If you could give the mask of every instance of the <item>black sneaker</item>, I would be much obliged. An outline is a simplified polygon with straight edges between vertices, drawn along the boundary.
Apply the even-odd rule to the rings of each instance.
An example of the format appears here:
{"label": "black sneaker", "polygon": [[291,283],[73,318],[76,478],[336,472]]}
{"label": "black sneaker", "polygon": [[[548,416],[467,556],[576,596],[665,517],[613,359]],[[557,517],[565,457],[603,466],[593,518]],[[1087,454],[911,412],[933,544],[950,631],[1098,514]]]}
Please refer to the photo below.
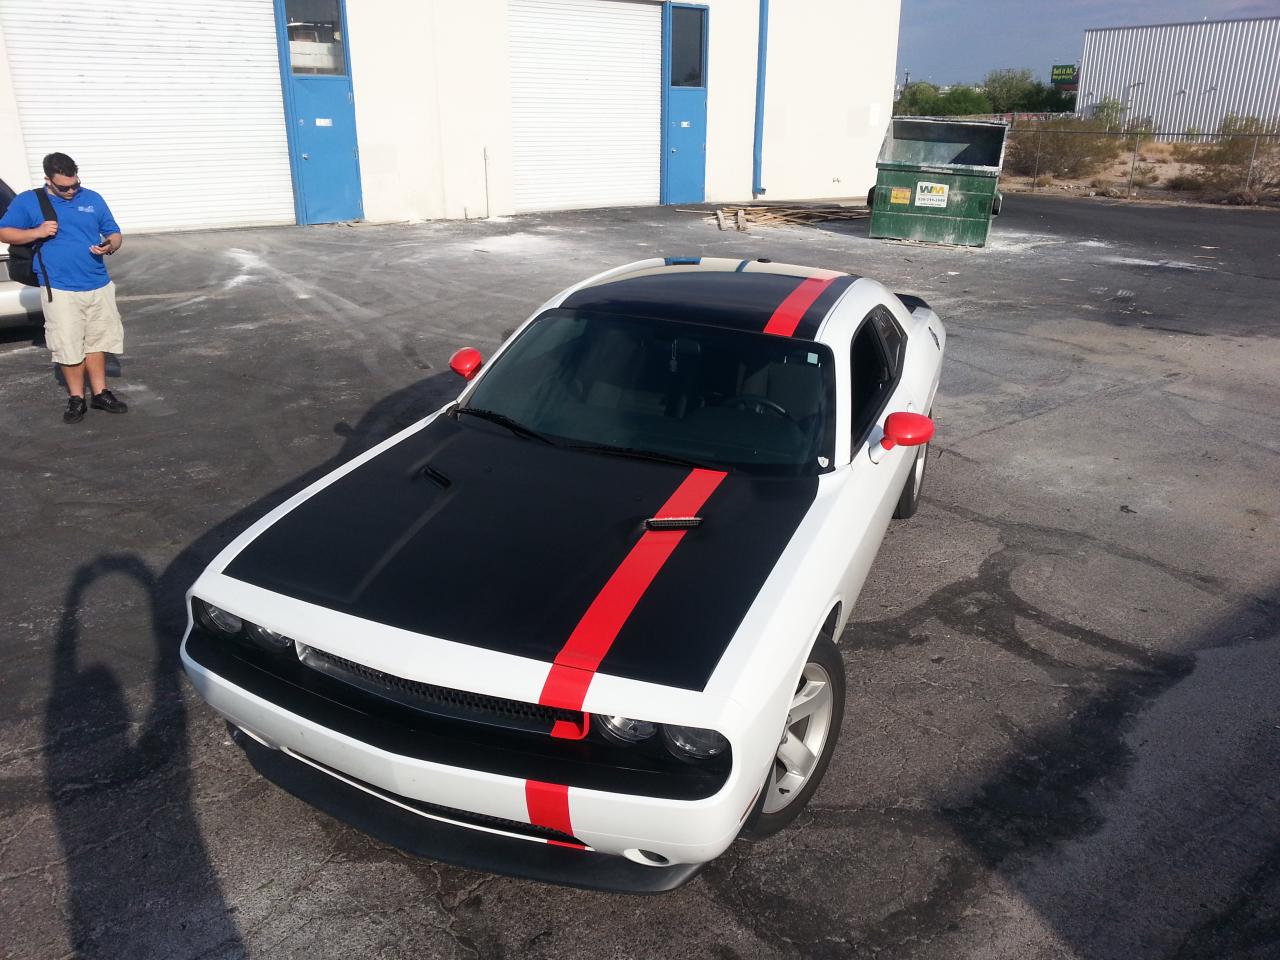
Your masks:
{"label": "black sneaker", "polygon": [[110,390],[104,389],[103,391],[92,396],[90,403],[91,407],[111,413],[125,413],[128,409],[127,404],[114,397]]}
{"label": "black sneaker", "polygon": [[70,396],[67,409],[63,412],[63,419],[64,423],[71,424],[79,422],[84,418],[87,408],[85,399],[81,396]]}

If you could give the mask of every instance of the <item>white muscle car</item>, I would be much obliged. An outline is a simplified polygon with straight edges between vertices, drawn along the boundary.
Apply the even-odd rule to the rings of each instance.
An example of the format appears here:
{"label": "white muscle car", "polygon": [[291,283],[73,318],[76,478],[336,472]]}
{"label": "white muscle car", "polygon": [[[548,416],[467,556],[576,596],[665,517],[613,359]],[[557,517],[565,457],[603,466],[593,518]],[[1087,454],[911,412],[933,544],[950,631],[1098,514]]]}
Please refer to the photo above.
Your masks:
{"label": "white muscle car", "polygon": [[669,258],[637,262],[596,276],[555,296],[518,329],[486,363],[475,349],[459,349],[450,364],[467,382],[458,399],[316,482],[243,532],[193,584],[182,658],[193,685],[254,750],[275,756],[424,830],[473,831],[444,858],[465,862],[472,843],[482,866],[554,880],[630,889],[670,889],[743,835],[766,836],[792,821],[819,785],[835,748],[844,708],[845,680],[837,643],[892,516],[910,517],[919,503],[946,332],[932,308],[865,277],[763,261]]}

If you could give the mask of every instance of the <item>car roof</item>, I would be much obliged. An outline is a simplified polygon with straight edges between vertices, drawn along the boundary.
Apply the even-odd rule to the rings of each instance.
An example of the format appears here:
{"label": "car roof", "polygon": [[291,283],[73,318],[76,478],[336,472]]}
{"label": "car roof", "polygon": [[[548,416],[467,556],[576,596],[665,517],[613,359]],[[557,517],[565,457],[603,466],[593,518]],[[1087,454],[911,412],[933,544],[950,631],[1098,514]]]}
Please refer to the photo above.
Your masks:
{"label": "car roof", "polygon": [[794,315],[785,335],[811,340],[830,309],[857,277],[845,272],[772,262],[766,259],[743,260],[722,258],[671,257],[637,263],[633,269],[614,272],[569,294],[560,305],[564,309],[691,322],[762,333],[782,311]]}

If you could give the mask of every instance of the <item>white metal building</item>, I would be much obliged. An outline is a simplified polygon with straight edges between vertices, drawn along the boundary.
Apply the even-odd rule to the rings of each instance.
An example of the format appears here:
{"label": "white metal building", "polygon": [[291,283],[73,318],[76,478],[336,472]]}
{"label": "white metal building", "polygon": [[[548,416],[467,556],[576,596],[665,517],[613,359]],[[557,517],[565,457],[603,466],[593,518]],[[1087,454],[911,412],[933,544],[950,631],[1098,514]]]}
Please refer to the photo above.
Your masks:
{"label": "white metal building", "polygon": [[1104,98],[1113,98],[1124,105],[1126,119],[1149,120],[1157,131],[1173,133],[1213,133],[1228,114],[1265,120],[1280,119],[1280,17],[1210,21],[1086,30],[1078,86],[1077,112],[1088,116]]}
{"label": "white metal building", "polygon": [[60,0],[52,27],[49,8],[36,0],[0,0],[0,177],[19,190],[40,182],[43,154],[59,149],[77,159],[84,182],[106,196],[126,232],[262,224],[477,217],[564,208],[747,200],[760,191],[770,201],[864,195],[874,180],[874,159],[890,115],[900,2],[857,4],[842,0],[703,0],[702,4],[625,0],[224,0],[216,4],[186,4],[163,0]]}

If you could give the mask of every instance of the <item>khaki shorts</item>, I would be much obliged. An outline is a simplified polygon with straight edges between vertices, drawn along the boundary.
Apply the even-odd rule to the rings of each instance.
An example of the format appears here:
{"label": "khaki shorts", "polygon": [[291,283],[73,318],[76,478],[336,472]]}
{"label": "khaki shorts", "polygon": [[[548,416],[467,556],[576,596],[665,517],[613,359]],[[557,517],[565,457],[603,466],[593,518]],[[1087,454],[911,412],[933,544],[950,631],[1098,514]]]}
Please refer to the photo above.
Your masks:
{"label": "khaki shorts", "polygon": [[116,305],[114,283],[110,282],[103,287],[90,291],[68,291],[54,288],[52,302],[42,288],[41,295],[46,343],[51,350],[53,361],[58,364],[75,365],[83,362],[86,354],[98,352],[119,354],[123,352],[123,329],[119,312]]}

